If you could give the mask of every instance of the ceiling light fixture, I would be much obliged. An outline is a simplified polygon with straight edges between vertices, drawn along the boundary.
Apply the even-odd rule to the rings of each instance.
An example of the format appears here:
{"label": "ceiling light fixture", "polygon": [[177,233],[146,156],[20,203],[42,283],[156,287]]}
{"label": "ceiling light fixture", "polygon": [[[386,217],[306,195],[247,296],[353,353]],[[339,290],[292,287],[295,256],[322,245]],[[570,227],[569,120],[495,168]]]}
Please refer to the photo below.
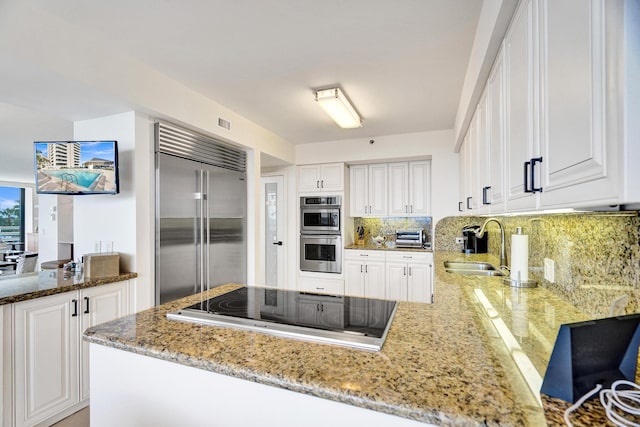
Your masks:
{"label": "ceiling light fixture", "polygon": [[340,88],[335,87],[329,89],[319,90],[315,92],[315,99],[330,117],[342,128],[356,128],[362,126],[362,119],[351,104]]}

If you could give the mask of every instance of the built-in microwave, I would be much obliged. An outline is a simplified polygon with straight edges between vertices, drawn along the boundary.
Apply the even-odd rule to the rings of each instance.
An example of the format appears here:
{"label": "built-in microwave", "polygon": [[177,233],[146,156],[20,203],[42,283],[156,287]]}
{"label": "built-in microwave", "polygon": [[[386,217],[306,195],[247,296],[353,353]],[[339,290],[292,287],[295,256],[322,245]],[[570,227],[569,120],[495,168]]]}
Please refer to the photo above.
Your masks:
{"label": "built-in microwave", "polygon": [[342,200],[342,196],[313,196],[309,197],[300,197],[300,230],[301,234],[340,234],[341,228],[341,221],[340,217]]}
{"label": "built-in microwave", "polygon": [[304,271],[340,274],[342,265],[342,238],[340,234],[327,235],[301,234],[300,239],[300,270]]}

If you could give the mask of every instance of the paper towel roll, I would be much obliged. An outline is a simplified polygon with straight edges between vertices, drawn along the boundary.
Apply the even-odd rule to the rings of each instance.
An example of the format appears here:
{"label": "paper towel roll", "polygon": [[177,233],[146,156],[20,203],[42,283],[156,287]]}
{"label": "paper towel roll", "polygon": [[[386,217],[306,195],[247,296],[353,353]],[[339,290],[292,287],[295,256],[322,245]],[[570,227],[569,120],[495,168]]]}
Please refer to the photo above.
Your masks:
{"label": "paper towel roll", "polygon": [[513,280],[528,281],[528,260],[529,256],[528,249],[528,235],[522,234],[521,228],[519,226],[516,234],[512,234],[511,239],[511,267],[510,278]]}

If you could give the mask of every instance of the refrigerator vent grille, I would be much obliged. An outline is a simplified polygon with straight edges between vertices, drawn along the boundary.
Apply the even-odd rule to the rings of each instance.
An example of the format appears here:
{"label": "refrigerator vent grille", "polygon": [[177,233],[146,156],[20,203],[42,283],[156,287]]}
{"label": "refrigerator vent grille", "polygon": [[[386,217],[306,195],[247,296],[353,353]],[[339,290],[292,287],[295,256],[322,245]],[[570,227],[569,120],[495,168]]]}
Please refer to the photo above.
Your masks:
{"label": "refrigerator vent grille", "polygon": [[246,172],[246,153],[211,137],[189,130],[185,129],[163,122],[158,122],[155,124],[156,146],[156,151],[163,153],[173,155],[183,158],[197,161],[219,167],[241,172]]}

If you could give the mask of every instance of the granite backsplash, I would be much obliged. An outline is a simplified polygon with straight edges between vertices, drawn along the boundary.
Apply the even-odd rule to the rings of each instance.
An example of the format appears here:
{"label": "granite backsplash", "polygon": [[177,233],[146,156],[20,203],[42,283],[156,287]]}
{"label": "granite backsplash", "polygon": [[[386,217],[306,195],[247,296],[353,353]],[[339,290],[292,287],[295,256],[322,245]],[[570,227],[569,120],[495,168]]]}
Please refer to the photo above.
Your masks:
{"label": "granite backsplash", "polygon": [[364,228],[364,240],[367,244],[371,243],[371,238],[379,235],[386,236],[386,241],[395,242],[395,234],[397,230],[410,230],[425,229],[427,233],[427,241],[432,241],[432,217],[394,217],[366,218],[356,217],[354,220],[354,236],[357,236],[357,230],[360,225]]}
{"label": "granite backsplash", "polygon": [[[503,216],[497,217],[504,225],[507,260],[510,266],[510,235],[516,232],[516,227],[522,227],[523,233],[529,235],[529,262],[530,278],[537,280],[539,284],[564,298],[589,316],[595,318],[608,316],[610,306],[613,300],[624,295],[629,297],[626,313],[640,312],[640,216],[638,211],[608,212]],[[488,218],[484,217],[465,216],[444,218],[435,225],[434,250],[461,251],[462,247],[455,242],[455,237],[461,237],[463,225],[481,225]],[[499,227],[494,223],[488,223],[488,252],[498,256],[500,243]],[[549,258],[555,262],[555,284],[544,279],[544,258]]]}

